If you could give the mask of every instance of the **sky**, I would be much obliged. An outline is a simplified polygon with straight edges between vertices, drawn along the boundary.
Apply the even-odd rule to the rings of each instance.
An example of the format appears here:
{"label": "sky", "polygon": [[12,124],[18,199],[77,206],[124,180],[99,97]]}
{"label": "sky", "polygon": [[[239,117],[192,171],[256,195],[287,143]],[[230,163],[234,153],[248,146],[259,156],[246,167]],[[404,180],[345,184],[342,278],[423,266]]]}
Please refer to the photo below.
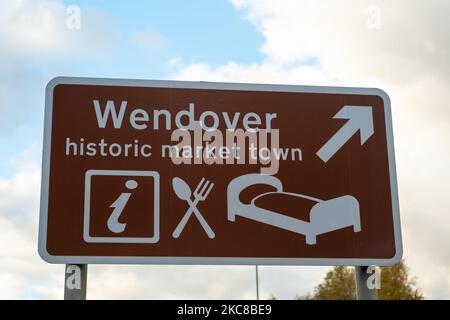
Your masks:
{"label": "sky", "polygon": [[[393,118],[404,254],[411,273],[427,298],[450,299],[450,205],[447,198],[450,192],[450,140],[450,45],[448,16],[450,2],[446,0],[370,0],[285,0],[253,0],[129,1],[0,0],[0,289],[0,299],[61,299],[63,290],[64,266],[46,264],[37,254],[37,240],[45,84],[55,76],[75,76],[146,79],[165,79],[372,87],[382,88],[391,98]],[[255,269],[249,266],[139,266],[89,265],[88,299],[166,299],[255,299]],[[273,295],[286,300],[311,292],[324,276],[329,267],[260,267],[261,298]],[[80,12],[79,26],[73,23],[74,8]]]}

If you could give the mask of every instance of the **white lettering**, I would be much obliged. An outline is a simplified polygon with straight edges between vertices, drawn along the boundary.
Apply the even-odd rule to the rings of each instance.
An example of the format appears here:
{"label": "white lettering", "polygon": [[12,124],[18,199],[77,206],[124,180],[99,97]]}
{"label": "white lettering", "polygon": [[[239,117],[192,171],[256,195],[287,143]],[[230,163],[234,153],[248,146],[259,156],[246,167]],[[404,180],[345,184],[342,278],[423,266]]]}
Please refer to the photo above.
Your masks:
{"label": "white lettering", "polygon": [[107,101],[104,113],[102,115],[100,104],[98,100],[93,100],[93,102],[96,114],[99,129],[100,128],[105,128],[108,121],[109,115],[110,113],[112,118],[113,124],[116,129],[121,127],[122,122],[127,105],[127,101],[122,101],[120,109],[118,115],[117,115],[115,107],[114,101],[110,100]]}
{"label": "white lettering", "polygon": [[148,122],[149,120],[149,116],[147,112],[145,110],[141,109],[135,109],[137,110],[133,110],[130,116],[130,123],[132,127],[138,130],[142,130],[147,128],[147,124],[145,123],[138,124],[137,122]]}

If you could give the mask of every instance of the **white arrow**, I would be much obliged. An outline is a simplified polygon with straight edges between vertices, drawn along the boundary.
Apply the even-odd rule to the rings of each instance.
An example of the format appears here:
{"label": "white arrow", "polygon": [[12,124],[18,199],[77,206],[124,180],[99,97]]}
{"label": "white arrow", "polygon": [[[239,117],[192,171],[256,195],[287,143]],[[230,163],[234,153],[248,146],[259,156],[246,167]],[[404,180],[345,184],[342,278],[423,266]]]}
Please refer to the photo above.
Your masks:
{"label": "white arrow", "polygon": [[361,145],[363,145],[374,132],[372,110],[372,106],[354,106],[346,105],[332,118],[337,119],[348,119],[348,122],[337,131],[332,138],[328,140],[316,154],[325,162],[327,162],[359,129],[360,133]]}

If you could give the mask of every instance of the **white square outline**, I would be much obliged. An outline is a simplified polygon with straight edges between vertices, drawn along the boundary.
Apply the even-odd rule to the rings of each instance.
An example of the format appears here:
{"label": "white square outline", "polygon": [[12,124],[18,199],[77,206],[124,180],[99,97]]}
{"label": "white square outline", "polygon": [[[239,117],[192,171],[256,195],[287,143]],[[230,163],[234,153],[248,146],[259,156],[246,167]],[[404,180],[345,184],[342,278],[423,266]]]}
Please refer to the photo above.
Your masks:
{"label": "white square outline", "polygon": [[[83,237],[84,241],[90,243],[142,243],[146,244],[157,243],[159,239],[159,176],[158,172],[152,171],[117,170],[96,170],[93,169],[86,171],[85,176],[84,210]],[[154,222],[153,237],[95,237],[90,235],[90,206],[91,180],[92,176],[136,176],[153,177],[155,181],[154,184]]]}

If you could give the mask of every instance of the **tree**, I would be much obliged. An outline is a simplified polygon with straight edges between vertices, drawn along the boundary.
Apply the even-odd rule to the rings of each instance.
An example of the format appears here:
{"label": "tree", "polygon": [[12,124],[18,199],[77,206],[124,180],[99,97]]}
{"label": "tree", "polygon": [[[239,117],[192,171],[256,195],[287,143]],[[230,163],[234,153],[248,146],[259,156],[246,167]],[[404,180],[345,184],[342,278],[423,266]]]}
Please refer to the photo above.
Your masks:
{"label": "tree", "polygon": [[409,274],[409,269],[402,259],[399,263],[391,267],[382,268],[381,277],[381,287],[378,293],[380,299],[387,300],[423,300],[424,296],[416,286],[417,284],[415,278],[410,279]]}
{"label": "tree", "polygon": [[315,288],[314,293],[312,297],[313,300],[351,300],[356,298],[355,291],[354,269],[352,268],[342,266],[338,266],[327,272],[327,273],[323,281]]}
{"label": "tree", "polygon": [[[409,277],[409,270],[404,261],[403,259],[399,263],[391,267],[385,267],[381,268],[381,287],[378,291],[378,297],[382,300],[421,300],[425,298],[417,287],[416,289],[416,280]],[[352,267],[337,266],[328,272],[322,282],[314,289],[314,293],[301,297],[297,297],[297,299],[308,300],[349,300],[356,299],[356,294],[354,268]]]}

